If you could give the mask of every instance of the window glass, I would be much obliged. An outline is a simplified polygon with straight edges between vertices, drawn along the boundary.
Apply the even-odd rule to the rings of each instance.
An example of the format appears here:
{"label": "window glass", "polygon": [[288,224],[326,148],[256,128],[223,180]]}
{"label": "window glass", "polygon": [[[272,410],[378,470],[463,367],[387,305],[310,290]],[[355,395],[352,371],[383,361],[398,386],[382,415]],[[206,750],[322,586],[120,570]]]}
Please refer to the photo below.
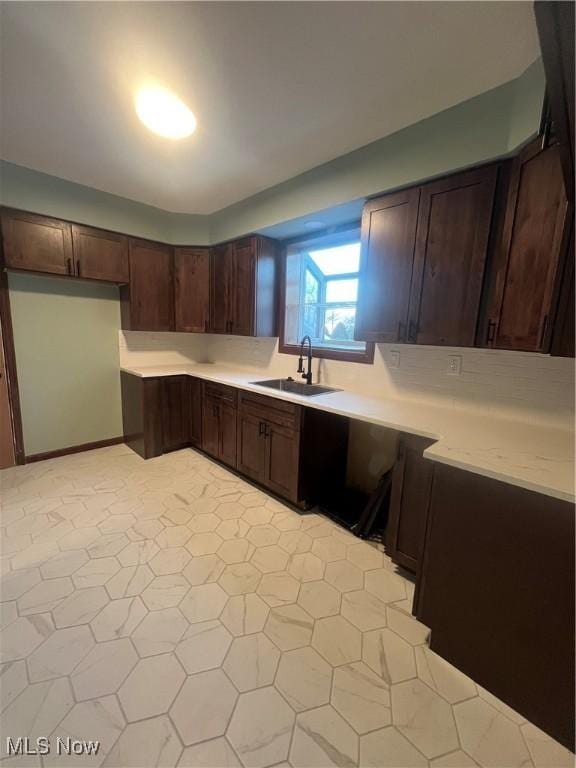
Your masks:
{"label": "window glass", "polygon": [[325,237],[326,247],[322,247],[322,237],[308,243],[294,244],[287,249],[285,280],[285,294],[286,298],[284,332],[284,344],[298,345],[304,335],[310,336],[313,345],[328,349],[365,351],[366,343],[355,341],[356,305],[358,298],[360,255],[360,240],[351,240],[348,232],[347,242],[335,243],[335,236]]}

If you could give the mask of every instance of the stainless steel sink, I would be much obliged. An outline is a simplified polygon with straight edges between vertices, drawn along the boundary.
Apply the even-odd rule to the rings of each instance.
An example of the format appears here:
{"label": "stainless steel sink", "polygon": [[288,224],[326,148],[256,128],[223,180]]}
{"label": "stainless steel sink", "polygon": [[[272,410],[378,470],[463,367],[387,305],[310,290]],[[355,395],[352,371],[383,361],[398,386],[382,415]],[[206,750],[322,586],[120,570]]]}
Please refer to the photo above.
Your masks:
{"label": "stainless steel sink", "polygon": [[276,379],[274,380],[256,381],[250,383],[260,386],[304,396],[315,396],[340,391],[337,389],[315,384],[309,384],[301,382],[297,382],[291,379]]}

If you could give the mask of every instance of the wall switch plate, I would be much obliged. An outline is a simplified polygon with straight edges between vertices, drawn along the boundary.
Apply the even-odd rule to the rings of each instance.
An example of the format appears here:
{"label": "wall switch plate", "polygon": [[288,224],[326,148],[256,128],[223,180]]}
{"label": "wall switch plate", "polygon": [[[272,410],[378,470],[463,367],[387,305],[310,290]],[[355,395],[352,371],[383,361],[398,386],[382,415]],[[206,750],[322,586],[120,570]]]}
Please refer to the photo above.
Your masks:
{"label": "wall switch plate", "polygon": [[462,364],[462,356],[456,355],[450,356],[448,358],[447,375],[455,375],[459,376],[461,374]]}
{"label": "wall switch plate", "polygon": [[400,351],[392,350],[389,354],[389,368],[400,368]]}

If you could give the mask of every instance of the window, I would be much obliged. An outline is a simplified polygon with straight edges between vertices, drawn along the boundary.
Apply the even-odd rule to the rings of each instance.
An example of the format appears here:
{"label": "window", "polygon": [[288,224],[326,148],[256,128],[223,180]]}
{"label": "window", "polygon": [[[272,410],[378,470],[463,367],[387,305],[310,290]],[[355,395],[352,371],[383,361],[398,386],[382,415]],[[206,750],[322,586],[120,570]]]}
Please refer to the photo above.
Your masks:
{"label": "window", "polygon": [[360,239],[358,229],[345,234],[325,236],[289,245],[286,253],[284,293],[285,299],[283,335],[281,339],[281,352],[296,352],[304,335],[310,336],[316,356],[340,359],[356,359],[361,362],[373,362],[373,345],[354,340],[358,294],[360,259]]}

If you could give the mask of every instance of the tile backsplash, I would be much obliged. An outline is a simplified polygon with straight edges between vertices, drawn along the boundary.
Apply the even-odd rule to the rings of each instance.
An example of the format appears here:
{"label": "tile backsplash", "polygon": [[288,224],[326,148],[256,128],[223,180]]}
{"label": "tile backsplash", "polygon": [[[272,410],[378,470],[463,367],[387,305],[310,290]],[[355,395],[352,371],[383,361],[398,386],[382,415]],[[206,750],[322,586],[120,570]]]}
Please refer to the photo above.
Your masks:
{"label": "tile backsplash", "polygon": [[[313,368],[314,380],[369,396],[415,399],[458,409],[472,408],[510,418],[555,425],[568,428],[572,426],[574,414],[574,360],[529,353],[476,349],[382,344],[376,346],[374,365],[369,365],[327,360],[315,360]],[[168,333],[120,332],[120,359],[122,365],[144,365],[195,362],[213,362],[245,369],[257,369],[267,376],[296,376],[297,357],[278,353],[278,339]],[[461,371],[458,376],[448,372],[449,358],[453,356],[461,357]]]}

